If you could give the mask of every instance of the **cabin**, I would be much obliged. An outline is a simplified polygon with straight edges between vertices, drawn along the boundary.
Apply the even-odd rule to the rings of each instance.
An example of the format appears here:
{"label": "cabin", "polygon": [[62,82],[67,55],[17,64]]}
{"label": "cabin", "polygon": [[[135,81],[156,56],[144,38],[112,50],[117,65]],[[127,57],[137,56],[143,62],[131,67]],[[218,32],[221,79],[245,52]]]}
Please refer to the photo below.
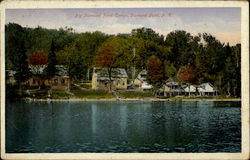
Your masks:
{"label": "cabin", "polygon": [[53,89],[69,89],[70,83],[70,79],[68,75],[67,69],[65,66],[61,65],[56,65],[56,72],[55,76],[51,78],[47,78],[45,72],[46,65],[42,65],[44,66],[31,66],[29,67],[32,74],[31,78],[28,81],[28,83],[31,88],[50,87]]}
{"label": "cabin", "polygon": [[[108,68],[95,68],[93,69],[92,80],[92,89],[95,89],[108,90],[110,85],[109,79]],[[127,89],[127,86],[128,76],[125,70],[126,69],[120,68],[114,68],[113,70],[112,68],[111,79],[111,89],[116,90],[123,90]]]}
{"label": "cabin", "polygon": [[178,82],[172,78],[171,78],[169,79],[168,79],[164,85],[160,88],[158,95],[166,97],[170,97],[179,96],[185,95],[185,92],[181,83]]}
{"label": "cabin", "polygon": [[182,87],[184,91],[185,96],[196,96],[197,90],[197,89],[194,85],[186,84],[182,86]]}
{"label": "cabin", "polygon": [[142,87],[143,82],[146,82],[147,72],[146,70],[142,70],[137,76],[135,80],[134,79],[134,84],[135,86],[140,88],[141,87]]}
{"label": "cabin", "polygon": [[18,72],[11,70],[6,70],[6,75],[5,73],[6,79],[6,84],[8,85],[12,85],[12,86],[16,83],[15,74]]}
{"label": "cabin", "polygon": [[197,85],[197,89],[199,96],[217,96],[218,94],[218,92],[216,88],[210,83],[202,83],[204,84],[200,84],[198,87]]}
{"label": "cabin", "polygon": [[147,70],[142,70],[137,76],[137,77],[134,81],[134,86],[138,88],[138,90],[143,91],[148,91],[152,90],[153,86],[147,82]]}

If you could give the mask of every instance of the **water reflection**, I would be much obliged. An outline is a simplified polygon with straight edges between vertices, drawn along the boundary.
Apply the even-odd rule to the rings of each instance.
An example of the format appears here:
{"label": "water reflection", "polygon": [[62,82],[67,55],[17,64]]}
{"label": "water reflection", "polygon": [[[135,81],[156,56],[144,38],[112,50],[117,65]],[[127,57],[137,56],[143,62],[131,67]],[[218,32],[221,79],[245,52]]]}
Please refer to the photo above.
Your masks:
{"label": "water reflection", "polygon": [[241,152],[241,141],[240,102],[183,102],[179,101],[173,102],[49,102],[27,102],[19,101],[13,102],[7,101],[6,108],[6,143],[6,149],[8,153],[13,153],[72,152]]}

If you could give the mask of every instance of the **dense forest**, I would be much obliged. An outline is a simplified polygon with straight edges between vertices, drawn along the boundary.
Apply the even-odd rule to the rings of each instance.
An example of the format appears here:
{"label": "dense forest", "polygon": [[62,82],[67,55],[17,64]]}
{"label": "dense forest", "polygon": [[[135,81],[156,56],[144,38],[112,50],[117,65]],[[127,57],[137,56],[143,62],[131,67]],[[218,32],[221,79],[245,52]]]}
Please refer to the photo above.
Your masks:
{"label": "dense forest", "polygon": [[[91,69],[96,66],[105,66],[100,64],[100,59],[106,56],[110,64],[104,63],[108,66],[125,68],[131,79],[133,66],[135,67],[137,73],[143,69],[147,69],[149,74],[148,80],[156,87],[160,86],[165,81],[170,78],[175,78],[182,82],[195,84],[199,84],[205,82],[209,82],[219,89],[220,94],[230,96],[240,97],[241,91],[241,75],[240,71],[241,65],[241,45],[239,44],[232,46],[223,43],[210,34],[206,33],[201,33],[197,35],[192,35],[184,30],[176,30],[171,32],[165,37],[157,33],[152,28],[143,28],[133,29],[130,34],[126,34],[108,35],[99,31],[94,32],[76,33],[72,28],[48,29],[40,27],[34,28],[23,27],[17,24],[10,23],[5,26],[5,54],[6,70],[14,70],[18,72],[18,76],[19,81],[25,80],[28,76],[25,70],[29,64],[28,57],[39,52],[48,55],[48,62],[65,65],[67,66],[70,78],[77,82],[91,80]],[[55,60],[50,61],[51,57],[49,53],[55,54]]]}

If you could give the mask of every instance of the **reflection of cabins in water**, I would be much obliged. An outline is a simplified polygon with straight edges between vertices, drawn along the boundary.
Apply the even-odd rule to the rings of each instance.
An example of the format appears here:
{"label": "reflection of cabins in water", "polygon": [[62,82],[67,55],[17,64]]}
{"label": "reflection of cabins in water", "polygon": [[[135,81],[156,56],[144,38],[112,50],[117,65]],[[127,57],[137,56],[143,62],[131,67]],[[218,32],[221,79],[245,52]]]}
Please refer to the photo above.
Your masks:
{"label": "reflection of cabins in water", "polygon": [[149,84],[146,79],[147,77],[147,72],[146,70],[142,70],[138,75],[136,79],[134,80],[134,84],[136,88],[137,86],[140,90],[145,91],[150,90],[152,89],[152,85]]}
{"label": "reflection of cabins in water", "polygon": [[66,67],[62,65],[56,65],[56,73],[54,77],[50,79],[47,78],[45,72],[45,70],[46,66],[30,66],[30,70],[32,74],[32,76],[29,80],[29,86],[34,88],[42,86],[43,87],[52,87],[52,89],[69,89],[70,80],[68,74]]}
{"label": "reflection of cabins in water", "polygon": [[202,84],[198,86],[197,87],[197,91],[198,89],[199,96],[217,96],[218,94],[218,92],[216,88],[210,83],[204,83]]}
{"label": "reflection of cabins in water", "polygon": [[[108,69],[106,68],[95,68],[93,69],[92,82],[92,89],[97,89],[108,90],[109,88],[109,80]],[[111,85],[112,89],[127,89],[127,82],[128,76],[125,70],[126,69],[120,68],[114,68],[113,70],[112,68],[111,79]]]}

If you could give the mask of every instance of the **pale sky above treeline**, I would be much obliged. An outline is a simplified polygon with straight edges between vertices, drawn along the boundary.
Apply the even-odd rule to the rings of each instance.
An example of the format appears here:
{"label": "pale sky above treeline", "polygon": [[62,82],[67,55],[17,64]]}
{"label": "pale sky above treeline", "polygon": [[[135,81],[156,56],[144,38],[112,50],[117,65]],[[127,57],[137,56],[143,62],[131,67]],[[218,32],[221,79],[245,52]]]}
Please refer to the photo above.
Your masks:
{"label": "pale sky above treeline", "polygon": [[156,32],[165,36],[172,31],[177,30],[184,30],[196,36],[199,33],[210,33],[222,42],[225,43],[229,42],[231,46],[241,42],[241,9],[236,7],[224,7],[226,8],[217,7],[215,8],[106,8],[64,9],[6,9],[6,24],[11,23],[17,23],[24,27],[29,27],[34,28],[38,26],[50,29],[56,29],[68,27],[73,28],[75,32],[89,32],[100,31],[107,34],[128,33],[133,29],[144,27],[153,29]]}

